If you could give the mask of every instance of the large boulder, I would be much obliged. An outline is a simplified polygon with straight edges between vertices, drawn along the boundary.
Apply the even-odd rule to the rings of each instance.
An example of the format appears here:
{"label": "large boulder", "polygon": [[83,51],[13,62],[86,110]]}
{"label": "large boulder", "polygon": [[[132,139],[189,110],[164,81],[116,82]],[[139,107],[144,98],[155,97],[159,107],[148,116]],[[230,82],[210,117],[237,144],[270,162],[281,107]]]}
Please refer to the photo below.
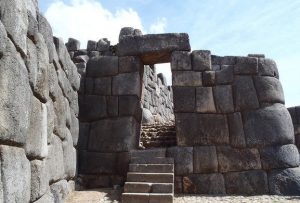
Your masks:
{"label": "large boulder", "polygon": [[0,3],[0,19],[4,26],[5,26],[8,33],[13,41],[19,49],[21,51],[22,55],[26,55],[26,49],[27,49],[26,45],[26,41],[28,25],[28,19],[26,6],[25,1],[21,0],[2,0]]}
{"label": "large boulder", "polygon": [[28,159],[26,158],[24,150],[20,148],[2,145],[0,145],[0,160],[1,178],[0,185],[2,182],[2,191],[3,196],[1,196],[0,199],[3,197],[3,202],[8,203],[22,203],[30,201],[30,195],[31,187],[30,182],[31,174],[30,163]]}
{"label": "large boulder", "polygon": [[277,168],[286,168],[295,167],[299,166],[299,153],[297,147],[293,144],[288,144],[290,145],[277,146],[273,146],[267,147],[261,150],[260,152],[262,164],[263,168],[267,170]]}
{"label": "large boulder", "polygon": [[49,188],[49,175],[48,171],[46,167],[45,160],[42,161],[38,160],[34,160],[30,162],[31,164],[31,201],[35,201],[45,194]]}
{"label": "large boulder", "polygon": [[167,156],[170,157],[174,158],[175,168],[175,174],[178,175],[182,175],[189,174],[193,172],[193,147],[172,147],[167,149]]}
{"label": "large boulder", "polygon": [[254,77],[254,81],[256,88],[257,86],[257,91],[258,97],[260,102],[271,103],[285,103],[283,89],[280,82],[277,78],[271,77]]}
{"label": "large boulder", "polygon": [[79,155],[79,173],[82,174],[97,174],[101,173],[110,174],[115,174],[117,171],[117,153],[102,153],[92,152],[82,151]]}
{"label": "large boulder", "polygon": [[196,146],[198,147],[194,147],[193,162],[194,169],[193,172],[196,173],[209,173],[218,172],[218,160],[216,148],[215,146]]}
{"label": "large boulder", "polygon": [[106,152],[116,152],[127,151],[136,147],[137,147],[137,123],[134,117],[121,117],[119,118],[110,118],[97,121],[91,124],[89,141],[88,145],[88,149],[93,151]]}
{"label": "large boulder", "polygon": [[270,172],[268,179],[269,181],[270,193],[274,195],[300,195],[300,168],[298,167],[296,168],[291,168],[280,170],[274,170]]}
{"label": "large boulder", "polygon": [[259,108],[259,102],[256,94],[256,90],[251,76],[236,76],[233,85],[233,90],[234,95],[233,98],[235,98],[235,110],[238,111],[255,109]]}
{"label": "large boulder", "polygon": [[28,156],[32,158],[45,158],[48,154],[47,140],[48,136],[48,129],[47,124],[48,126],[47,117],[47,106],[34,97],[33,96],[32,103],[31,114],[30,123],[30,127],[28,131],[25,148],[27,156]]}
{"label": "large boulder", "polygon": [[219,173],[213,173],[209,174],[193,174],[183,177],[183,191],[184,193],[197,194],[201,194],[222,195],[226,194],[224,179],[223,175]]}
{"label": "large boulder", "polygon": [[30,39],[27,39],[27,53],[26,64],[28,68],[29,76],[29,81],[32,88],[35,94],[43,101],[47,101],[49,93],[48,77],[49,61],[48,51],[43,37],[41,34],[36,34],[34,37],[36,42],[36,46]]}
{"label": "large boulder", "polygon": [[134,72],[132,73],[128,73],[118,74],[117,76],[113,77],[112,86],[112,94],[115,95],[136,95],[140,97],[141,93],[141,81],[139,72]]}
{"label": "large boulder", "polygon": [[229,134],[227,120],[226,116],[219,114],[206,114],[184,113],[177,113],[175,115],[177,139],[178,146],[189,146],[202,145],[229,144]]}
{"label": "large boulder", "polygon": [[67,129],[67,134],[66,138],[62,143],[63,151],[64,169],[65,174],[65,178],[70,179],[75,177],[76,169],[76,164],[77,166],[76,159],[76,150],[73,146],[73,142],[71,133]]}
{"label": "large boulder", "polygon": [[46,161],[46,165],[49,175],[49,181],[53,182],[64,178],[64,158],[62,142],[59,137],[58,137],[55,135],[53,135],[52,144],[48,146],[49,150],[49,154]]}
{"label": "large boulder", "polygon": [[217,151],[219,163],[219,172],[237,171],[250,170],[257,169],[261,169],[260,155],[257,149],[247,149],[249,148],[242,149],[238,149],[225,146],[219,146],[221,147],[217,147]]}
{"label": "large boulder", "polygon": [[235,172],[225,173],[225,180],[226,190],[227,194],[246,195],[257,195],[268,194],[268,180],[266,172],[259,170],[249,170],[251,171]]}
{"label": "large boulder", "polygon": [[0,61],[0,87],[1,91],[0,106],[0,124],[1,122],[0,131],[0,140],[4,141],[9,142],[17,143],[22,145],[25,144],[26,137],[29,126],[31,103],[31,91],[28,78],[28,73],[25,65],[21,57],[17,52],[13,44],[10,40],[6,40],[6,49]]}
{"label": "large boulder", "polygon": [[169,34],[160,34],[138,35],[128,35],[120,38],[118,49],[118,56],[141,56],[142,59],[145,65],[150,64],[162,63],[170,61],[171,53],[174,51],[190,51],[189,36],[185,33],[173,33]]}
{"label": "large boulder", "polygon": [[263,108],[262,109],[245,112],[243,113],[244,129],[247,146],[251,147],[256,146],[279,145],[290,144],[294,143],[294,131],[292,121],[289,113],[283,104],[275,104],[274,105]]}

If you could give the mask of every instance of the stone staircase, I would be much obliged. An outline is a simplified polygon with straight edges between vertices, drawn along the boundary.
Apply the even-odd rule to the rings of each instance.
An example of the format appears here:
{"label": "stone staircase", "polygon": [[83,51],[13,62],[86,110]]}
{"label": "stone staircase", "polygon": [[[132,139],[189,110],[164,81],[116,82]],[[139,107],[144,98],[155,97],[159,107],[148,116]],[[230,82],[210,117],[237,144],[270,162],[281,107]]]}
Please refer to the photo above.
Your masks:
{"label": "stone staircase", "polygon": [[140,143],[143,148],[163,147],[167,147],[176,146],[176,130],[174,125],[170,124],[169,125],[163,124],[154,124],[152,125],[143,125],[141,131]]}
{"label": "stone staircase", "polygon": [[174,194],[174,162],[173,158],[166,158],[166,149],[156,148],[157,149],[139,150],[135,150],[131,151],[131,161],[129,167],[129,171],[127,175],[127,181],[124,187],[124,192],[122,195],[122,203],[172,203]]}

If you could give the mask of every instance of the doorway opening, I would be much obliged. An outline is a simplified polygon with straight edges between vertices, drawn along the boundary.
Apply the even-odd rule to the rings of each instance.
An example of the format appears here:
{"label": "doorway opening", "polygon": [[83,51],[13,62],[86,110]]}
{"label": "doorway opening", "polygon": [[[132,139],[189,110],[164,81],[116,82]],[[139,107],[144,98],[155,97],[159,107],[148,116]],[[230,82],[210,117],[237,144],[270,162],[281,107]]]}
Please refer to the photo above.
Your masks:
{"label": "doorway opening", "polygon": [[170,63],[162,63],[164,64],[146,65],[144,66],[142,100],[143,115],[142,118],[142,126],[140,138],[140,147],[143,148],[164,147],[168,147],[176,145],[176,136],[174,110],[173,100],[172,81],[171,68]]}

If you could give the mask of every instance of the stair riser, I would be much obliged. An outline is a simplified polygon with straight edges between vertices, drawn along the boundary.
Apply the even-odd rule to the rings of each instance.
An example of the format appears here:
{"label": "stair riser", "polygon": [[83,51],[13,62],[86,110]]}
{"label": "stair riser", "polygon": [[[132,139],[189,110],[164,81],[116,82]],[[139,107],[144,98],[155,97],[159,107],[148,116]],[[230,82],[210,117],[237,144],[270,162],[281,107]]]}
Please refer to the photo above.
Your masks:
{"label": "stair riser", "polygon": [[166,149],[154,149],[150,150],[134,150],[130,152],[131,157],[134,158],[139,158],[156,157],[165,157],[166,155]]}
{"label": "stair riser", "polygon": [[156,194],[150,194],[149,197],[149,203],[173,203],[173,195],[171,194],[162,194],[164,195]]}
{"label": "stair riser", "polygon": [[149,194],[122,194],[122,203],[149,203],[149,198],[150,200]]}
{"label": "stair riser", "polygon": [[174,171],[174,165],[170,164],[160,164],[155,165],[145,164],[130,164],[129,167],[129,172],[136,172],[153,173],[173,173]]}
{"label": "stair riser", "polygon": [[148,183],[135,183],[131,182],[129,183],[127,182],[124,187],[124,192],[127,193],[173,193],[173,184],[171,183],[164,183],[166,184],[160,183],[152,183],[154,184]]}
{"label": "stair riser", "polygon": [[128,193],[122,195],[122,203],[173,203],[173,195],[171,194],[134,194],[128,194]]}
{"label": "stair riser", "polygon": [[135,158],[131,158],[131,164],[174,164],[174,160],[171,158],[145,158],[147,157],[143,158],[137,158],[133,157]]}
{"label": "stair riser", "polygon": [[151,188],[151,193],[173,193],[174,189],[173,188],[173,184],[156,184],[154,183]]}
{"label": "stair riser", "polygon": [[151,191],[151,183],[147,184],[146,183],[142,184],[136,183],[125,183],[124,190],[125,193],[150,193]]}
{"label": "stair riser", "polygon": [[172,174],[138,174],[132,174],[128,173],[127,176],[127,181],[130,182],[142,182],[159,183],[173,183],[174,181],[174,175]]}

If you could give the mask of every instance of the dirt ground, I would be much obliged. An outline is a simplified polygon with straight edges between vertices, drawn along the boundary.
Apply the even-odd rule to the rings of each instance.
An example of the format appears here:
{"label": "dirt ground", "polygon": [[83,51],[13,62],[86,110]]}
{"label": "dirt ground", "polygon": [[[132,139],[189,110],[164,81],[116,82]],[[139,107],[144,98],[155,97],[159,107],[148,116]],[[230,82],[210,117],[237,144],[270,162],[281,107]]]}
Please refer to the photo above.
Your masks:
{"label": "dirt ground", "polygon": [[[271,196],[267,195],[255,196],[220,196],[198,195],[188,195],[175,195],[174,199],[174,203],[300,203],[300,196]],[[94,189],[96,190],[79,191],[75,191],[70,194],[66,200],[65,203],[121,203],[121,196],[122,190],[104,189]]]}

